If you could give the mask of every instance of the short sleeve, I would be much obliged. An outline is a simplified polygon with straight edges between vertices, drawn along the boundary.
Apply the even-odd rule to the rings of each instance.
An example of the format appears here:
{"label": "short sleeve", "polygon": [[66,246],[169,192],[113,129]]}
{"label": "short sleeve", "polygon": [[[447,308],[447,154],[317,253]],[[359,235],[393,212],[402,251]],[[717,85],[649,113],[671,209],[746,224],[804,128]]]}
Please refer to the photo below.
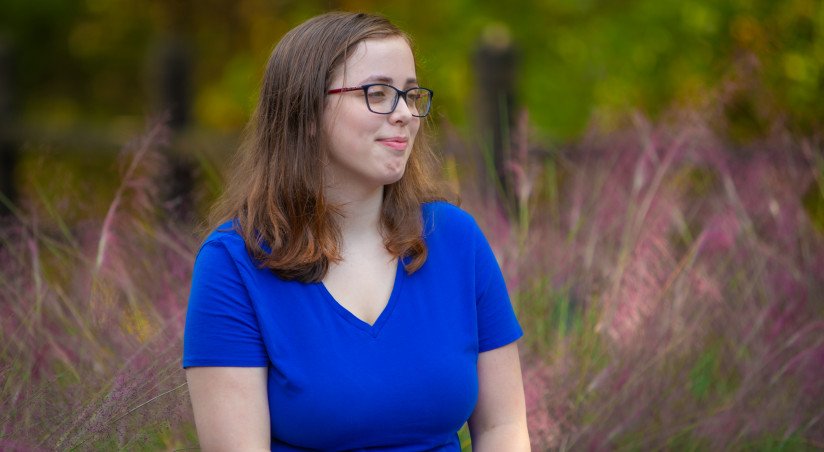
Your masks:
{"label": "short sleeve", "polygon": [[474,224],[475,230],[475,276],[477,301],[479,352],[484,352],[512,343],[524,335],[515,315],[501,270],[489,244],[478,226]]}
{"label": "short sleeve", "polygon": [[246,287],[236,264],[225,245],[218,241],[211,241],[203,245],[195,261],[190,295],[188,304],[184,334],[183,367],[206,366],[249,367],[265,367],[269,362],[257,318]]}

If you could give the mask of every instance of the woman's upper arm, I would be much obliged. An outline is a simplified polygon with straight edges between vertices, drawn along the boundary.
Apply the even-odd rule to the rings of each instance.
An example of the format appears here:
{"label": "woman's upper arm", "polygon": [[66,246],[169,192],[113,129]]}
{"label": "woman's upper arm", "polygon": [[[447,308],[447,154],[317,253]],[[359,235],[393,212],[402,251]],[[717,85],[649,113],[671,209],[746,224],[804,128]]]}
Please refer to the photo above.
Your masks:
{"label": "woman's upper arm", "polygon": [[186,373],[200,445],[203,451],[246,450],[270,450],[270,422],[267,391],[267,367],[191,367],[186,369]]}
{"label": "woman's upper arm", "polygon": [[267,372],[268,358],[256,311],[240,269],[234,260],[227,245],[218,241],[209,241],[201,248],[195,264],[185,326],[183,364],[185,368],[200,443],[203,450],[270,450],[270,422],[267,392]]}
{"label": "woman's upper arm", "polygon": [[469,420],[469,425],[474,451],[492,450],[529,450],[529,443],[523,385],[517,344],[514,342],[479,354],[477,363],[479,387],[478,402]]}

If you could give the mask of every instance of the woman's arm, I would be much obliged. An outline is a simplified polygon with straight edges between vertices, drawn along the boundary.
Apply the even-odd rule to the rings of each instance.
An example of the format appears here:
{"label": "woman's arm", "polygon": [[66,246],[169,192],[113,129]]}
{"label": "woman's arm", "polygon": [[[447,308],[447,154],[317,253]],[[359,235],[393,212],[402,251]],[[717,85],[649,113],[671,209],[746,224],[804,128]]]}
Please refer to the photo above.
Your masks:
{"label": "woman's arm", "polygon": [[513,342],[505,346],[480,353],[478,359],[479,396],[477,405],[469,420],[469,427],[474,452],[491,451],[529,451],[530,447],[527,426],[523,385],[517,344]]}
{"label": "woman's arm", "polygon": [[263,367],[242,368],[238,367],[189,367],[186,373],[200,445],[203,451],[254,450],[270,450],[270,422],[267,392],[267,369]]}

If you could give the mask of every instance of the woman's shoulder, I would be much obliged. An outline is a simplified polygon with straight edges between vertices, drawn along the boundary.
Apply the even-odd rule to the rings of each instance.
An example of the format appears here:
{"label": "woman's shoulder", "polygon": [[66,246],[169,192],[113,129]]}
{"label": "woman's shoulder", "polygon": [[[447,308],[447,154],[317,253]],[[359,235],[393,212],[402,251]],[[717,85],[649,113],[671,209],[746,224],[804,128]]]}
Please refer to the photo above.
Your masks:
{"label": "woman's shoulder", "polygon": [[200,248],[201,252],[204,248],[215,247],[215,246],[224,248],[233,256],[239,253],[245,254],[245,245],[244,240],[239,231],[239,225],[236,220],[229,220],[214,228],[202,242]]}
{"label": "woman's shoulder", "polygon": [[424,225],[424,234],[435,231],[466,232],[468,229],[473,230],[477,228],[477,224],[473,216],[458,206],[446,201],[435,201],[422,204],[422,213]]}
{"label": "woman's shoulder", "polygon": [[443,200],[438,200],[427,202],[422,204],[422,211],[424,215],[427,215],[441,217],[472,219],[472,216],[457,205]]}
{"label": "woman's shoulder", "polygon": [[239,223],[235,220],[228,220],[213,228],[209,233],[203,243],[203,244],[230,240],[243,240],[239,232]]}

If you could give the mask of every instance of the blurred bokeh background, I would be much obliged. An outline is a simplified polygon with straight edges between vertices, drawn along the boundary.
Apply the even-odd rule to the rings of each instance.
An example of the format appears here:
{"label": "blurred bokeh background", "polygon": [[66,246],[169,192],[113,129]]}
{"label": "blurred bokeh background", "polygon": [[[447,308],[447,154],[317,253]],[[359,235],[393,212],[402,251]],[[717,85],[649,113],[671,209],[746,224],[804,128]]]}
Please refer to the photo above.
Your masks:
{"label": "blurred bokeh background", "polygon": [[[59,160],[69,160],[72,153],[91,153],[76,159],[105,161],[127,139],[143,129],[148,118],[165,113],[173,127],[193,134],[187,142],[197,140],[220,152],[232,149],[255,101],[256,89],[268,54],[283,33],[308,17],[330,9],[375,11],[387,15],[414,37],[422,80],[438,93],[434,123],[447,124],[465,140],[475,140],[492,122],[511,123],[518,108],[528,109],[531,125],[543,144],[566,143],[580,136],[595,120],[601,128],[615,129],[625,125],[629,113],[640,112],[654,119],[672,106],[708,106],[723,109],[727,136],[744,141],[766,134],[776,119],[805,134],[821,125],[824,48],[821,35],[824,19],[819,0],[631,1],[568,0],[505,2],[420,1],[416,2],[328,1],[116,1],[6,0],[0,8],[0,90],[4,141],[12,140],[16,162],[4,151],[4,167],[19,166],[19,171],[4,170],[4,188],[11,184],[25,191],[28,161],[47,151]],[[485,105],[506,105],[509,117],[485,114]],[[77,168],[98,176],[107,166]]]}
{"label": "blurred bokeh background", "polygon": [[820,0],[685,0],[381,1],[5,0],[0,3],[0,307],[3,344],[0,349],[0,448],[183,448],[197,445],[179,363],[180,335],[191,266],[199,239],[195,228],[222,187],[225,168],[253,107],[266,58],[283,33],[308,18],[331,9],[383,13],[413,37],[422,84],[437,93],[429,125],[444,162],[444,178],[482,225],[498,254],[527,334],[523,347],[533,442],[538,449],[748,448],[775,450],[823,448],[824,296],[824,161],[821,138],[824,115],[824,9]]}

